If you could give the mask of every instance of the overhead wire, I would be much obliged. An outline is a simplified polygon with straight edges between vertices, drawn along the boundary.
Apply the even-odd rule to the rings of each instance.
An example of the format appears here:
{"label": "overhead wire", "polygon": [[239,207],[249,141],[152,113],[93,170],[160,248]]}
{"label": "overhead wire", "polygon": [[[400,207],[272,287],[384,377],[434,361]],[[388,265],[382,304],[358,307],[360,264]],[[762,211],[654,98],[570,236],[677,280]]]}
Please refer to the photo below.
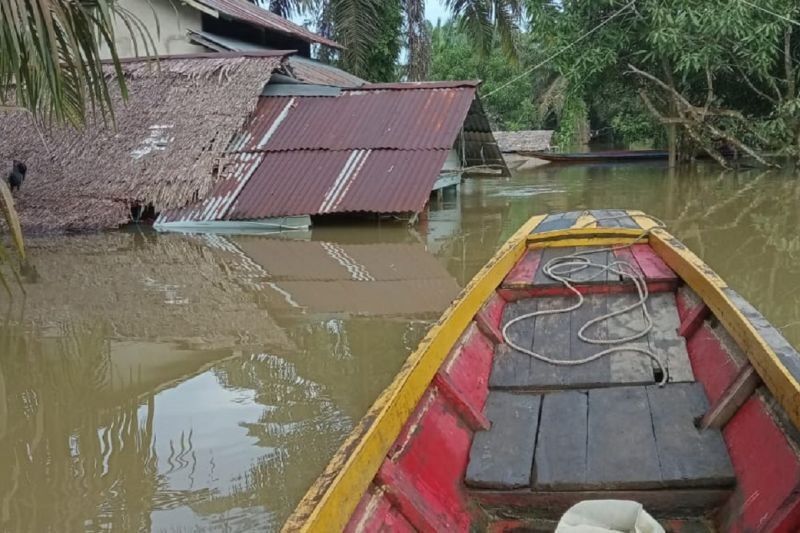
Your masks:
{"label": "overhead wire", "polygon": [[528,75],[535,70],[542,67],[579,43],[607,24],[613,19],[635,4],[636,0],[631,0],[630,2],[612,14],[596,26],[585,33],[558,51],[553,54],[502,85],[487,93],[482,95],[485,99]]}

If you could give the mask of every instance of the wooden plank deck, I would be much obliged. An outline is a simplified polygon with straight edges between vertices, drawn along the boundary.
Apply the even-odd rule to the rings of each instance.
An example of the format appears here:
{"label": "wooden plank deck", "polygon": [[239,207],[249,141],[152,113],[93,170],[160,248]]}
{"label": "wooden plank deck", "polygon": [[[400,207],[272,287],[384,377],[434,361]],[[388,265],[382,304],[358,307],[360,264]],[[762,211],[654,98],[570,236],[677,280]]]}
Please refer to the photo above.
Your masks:
{"label": "wooden plank deck", "polygon": [[555,392],[546,395],[491,391],[486,414],[492,422],[490,430],[475,434],[465,483],[470,487],[496,490],[571,491],[669,490],[688,489],[728,489],[736,480],[720,431],[713,429],[701,431],[694,427],[694,418],[708,406],[700,383],[678,383],[664,386],[634,386]]}
{"label": "wooden plank deck", "polygon": [[[586,364],[577,366],[555,366],[538,360],[499,344],[496,350],[490,382],[490,387],[537,391],[553,389],[599,387],[626,384],[649,384],[658,381],[656,364],[639,352],[619,352]],[[566,313],[534,317],[513,325],[508,329],[512,339],[521,346],[555,359],[574,360],[585,358],[609,346],[587,343],[578,338],[578,331],[587,322],[612,310],[622,309],[638,301],[636,294],[617,294],[584,296],[584,304],[576,310]],[[663,293],[649,296],[647,305],[655,326],[647,336],[626,344],[651,351],[659,356],[668,373],[670,382],[694,381],[685,341],[677,332],[679,321],[674,293]],[[644,328],[644,317],[640,307],[627,313],[596,324],[586,330],[584,334],[590,338],[602,339],[627,337]],[[576,302],[575,297],[529,298],[508,303],[505,308],[501,325],[522,314],[544,309],[564,309]]]}
{"label": "wooden plank deck", "polygon": [[[648,334],[627,344],[655,352],[668,373],[669,381],[665,387],[658,387],[658,365],[638,352],[622,352],[579,366],[551,365],[500,343],[495,350],[486,414],[493,426],[475,435],[465,481],[479,502],[563,505],[591,496],[631,494],[666,502],[674,497],[679,504],[701,511],[713,508],[728,494],[736,480],[721,433],[717,429],[697,430],[695,420],[709,408],[702,385],[695,381],[684,338],[677,333],[680,326],[675,291],[650,294],[646,304],[654,326]],[[510,337],[522,347],[555,359],[574,360],[586,358],[608,347],[579,340],[577,331],[592,319],[634,304],[638,297],[635,293],[609,291],[584,295],[584,304],[576,310],[526,319],[509,328]],[[529,252],[507,282],[520,288],[527,278],[530,287],[549,284],[541,269],[546,260],[574,252],[573,247]],[[626,337],[642,329],[646,321],[641,307],[588,327],[584,334],[597,340]],[[634,247],[615,254],[600,251],[600,260],[612,261],[621,256],[649,278],[676,284],[678,279],[657,257]],[[499,326],[521,315],[546,309],[564,309],[575,303],[576,296],[534,296],[508,301]],[[599,284],[610,286],[620,282],[606,279]],[[621,218],[619,227],[629,227],[629,222]],[[585,285],[591,285],[590,275],[584,276]]]}

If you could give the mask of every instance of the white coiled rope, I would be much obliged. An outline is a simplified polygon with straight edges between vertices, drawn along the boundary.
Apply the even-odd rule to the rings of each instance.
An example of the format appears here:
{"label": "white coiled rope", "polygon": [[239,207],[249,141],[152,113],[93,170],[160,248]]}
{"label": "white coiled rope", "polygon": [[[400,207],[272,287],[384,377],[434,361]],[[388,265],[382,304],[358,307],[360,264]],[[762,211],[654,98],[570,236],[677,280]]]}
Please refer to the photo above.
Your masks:
{"label": "white coiled rope", "polygon": [[[625,260],[616,260],[605,265],[592,262],[588,255],[600,252],[613,252],[631,247],[639,241],[648,236],[653,229],[666,227],[664,223],[657,218],[646,215],[636,215],[645,217],[653,221],[656,225],[645,230],[628,244],[584,251],[551,259],[543,267],[543,272],[552,279],[559,282],[579,298],[573,305],[561,309],[541,310],[521,315],[507,322],[501,330],[505,343],[513,349],[543,362],[557,366],[576,366],[586,364],[612,354],[622,352],[634,352],[646,357],[655,362],[661,372],[660,387],[668,381],[668,370],[656,354],[649,350],[635,346],[623,345],[646,336],[652,330],[653,322],[646,305],[649,294],[646,279]],[[520,346],[509,337],[508,330],[514,325],[536,317],[571,312],[581,307],[585,300],[583,295],[573,284],[578,281],[570,277],[589,268],[597,270],[587,278],[583,278],[580,282],[590,281],[608,272],[633,282],[638,295],[638,301],[624,308],[594,318],[586,322],[578,331],[578,338],[587,343],[595,345],[615,345],[588,357],[568,360],[556,359]],[[644,328],[626,337],[611,339],[592,338],[586,335],[586,330],[596,324],[627,313],[641,307],[645,321]],[[619,215],[595,219],[581,227],[586,227],[602,220],[616,220],[629,215]]]}

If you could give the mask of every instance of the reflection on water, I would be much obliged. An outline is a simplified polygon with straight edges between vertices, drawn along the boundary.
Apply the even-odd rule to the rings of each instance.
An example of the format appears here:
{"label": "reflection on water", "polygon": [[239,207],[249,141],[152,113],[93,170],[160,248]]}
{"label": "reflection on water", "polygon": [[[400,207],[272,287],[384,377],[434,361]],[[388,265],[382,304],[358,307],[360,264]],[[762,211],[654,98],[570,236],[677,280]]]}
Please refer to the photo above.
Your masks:
{"label": "reflection on water", "polygon": [[437,315],[513,231],[531,215],[550,211],[611,207],[642,209],[665,220],[674,232],[768,316],[795,345],[800,345],[800,238],[797,233],[800,183],[790,172],[721,174],[711,167],[673,175],[660,165],[597,166],[587,167],[546,167],[506,180],[470,180],[463,185],[460,197],[448,193],[412,231],[398,223],[314,228],[310,239],[165,235],[136,231],[30,241],[32,261],[24,274],[27,296],[8,303],[2,294],[0,326],[0,529],[9,531],[86,530],[219,531],[276,530],[355,423],[389,381]]}

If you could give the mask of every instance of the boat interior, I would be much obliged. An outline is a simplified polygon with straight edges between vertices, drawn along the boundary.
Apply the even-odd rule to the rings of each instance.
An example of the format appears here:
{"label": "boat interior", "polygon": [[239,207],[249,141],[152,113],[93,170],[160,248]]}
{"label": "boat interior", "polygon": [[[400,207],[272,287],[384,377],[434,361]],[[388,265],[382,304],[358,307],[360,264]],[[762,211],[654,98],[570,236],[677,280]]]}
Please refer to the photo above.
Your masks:
{"label": "boat interior", "polygon": [[[685,338],[680,335],[679,277],[644,243],[615,251],[597,251],[592,247],[564,247],[529,250],[504,281],[497,294],[505,301],[492,300],[502,314],[490,306],[484,330],[497,333],[513,318],[538,311],[570,308],[577,298],[567,288],[544,273],[543,266],[556,257],[587,251],[593,265],[571,276],[585,295],[583,305],[570,312],[529,317],[507,333],[515,343],[554,358],[581,359],[600,351],[600,346],[580,339],[577,332],[591,320],[632,306],[639,300],[632,283],[606,272],[598,276],[599,266],[623,258],[643,276],[651,291],[645,303],[654,327],[644,336],[626,344],[661,354],[663,367],[640,352],[620,351],[579,366],[555,366],[509,347],[499,334],[494,349],[484,414],[491,428],[474,433],[464,480],[470,495],[494,516],[520,518],[523,525],[549,530],[553,520],[568,507],[585,499],[623,499],[641,502],[648,511],[702,531],[711,525],[703,518],[723,504],[732,493],[736,477],[719,427],[699,431],[695,424],[709,408],[708,397],[694,375]],[[594,323],[590,331],[594,339],[619,339],[644,330],[646,318],[642,308]],[[680,298],[685,302],[693,297],[681,286]]]}
{"label": "boat interior", "polygon": [[[638,501],[668,531],[796,531],[800,520],[800,458],[796,425],[798,413],[789,411],[780,378],[800,375],[800,356],[762,315],[668,233],[653,235],[654,221],[636,212],[607,210],[556,214],[538,218],[522,229],[521,249],[513,253],[514,239],[485,268],[422,343],[419,357],[411,356],[391,388],[375,404],[322,481],[369,475],[368,487],[345,522],[347,531],[553,531],[565,510],[584,500],[620,499]],[[568,285],[553,277],[547,266],[580,252],[592,261],[571,271]],[[389,439],[388,453],[375,443],[377,474],[360,473],[357,465],[376,441]],[[427,370],[434,376],[416,401],[403,406],[404,393]],[[568,363],[593,356],[609,346],[604,340],[634,338],[615,351],[582,364]],[[401,413],[397,434],[381,433],[395,413]],[[637,283],[610,266],[623,262],[641,280]],[[779,363],[766,368],[756,354],[768,353]],[[448,351],[437,361],[430,355],[442,346]],[[306,520],[302,507],[295,519]]]}

